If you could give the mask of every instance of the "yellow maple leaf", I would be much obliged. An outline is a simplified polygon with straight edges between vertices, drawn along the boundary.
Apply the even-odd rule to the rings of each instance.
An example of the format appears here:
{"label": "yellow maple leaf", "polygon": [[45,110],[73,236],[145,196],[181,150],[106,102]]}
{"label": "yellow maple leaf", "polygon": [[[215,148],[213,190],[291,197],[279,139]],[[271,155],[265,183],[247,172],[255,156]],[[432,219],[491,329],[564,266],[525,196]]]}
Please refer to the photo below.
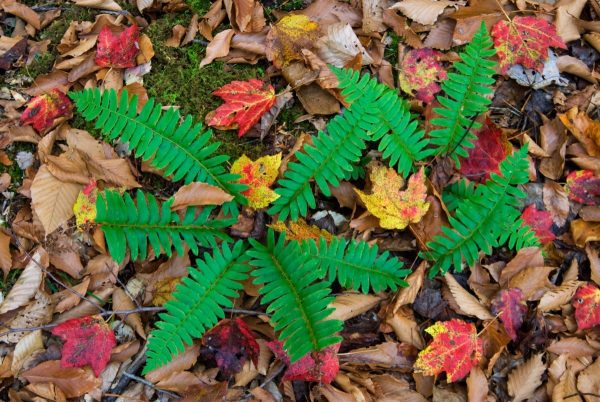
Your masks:
{"label": "yellow maple leaf", "polygon": [[393,169],[382,166],[375,166],[370,173],[370,177],[372,184],[372,194],[366,194],[359,190],[355,190],[371,214],[379,218],[381,227],[387,229],[403,229],[411,223],[418,223],[429,209],[429,203],[425,201],[427,193],[423,168],[417,173],[410,177],[406,190],[400,191],[404,184],[402,177]]}
{"label": "yellow maple leaf", "polygon": [[95,181],[93,180],[83,188],[78,195],[75,203],[72,208],[76,218],[76,224],[78,228],[87,223],[93,223],[96,218],[96,202],[98,190]]}
{"label": "yellow maple leaf", "polygon": [[270,187],[274,182],[278,175],[278,170],[282,161],[282,155],[281,153],[271,156],[265,156],[253,161],[245,155],[243,155],[233,163],[230,172],[241,176],[239,182],[247,185],[250,187],[242,193],[249,200],[249,206],[256,209],[263,208],[267,206],[279,197]]}
{"label": "yellow maple leaf", "polygon": [[304,219],[300,218],[295,222],[289,222],[287,226],[284,222],[279,221],[273,224],[267,225],[269,227],[279,232],[285,232],[287,240],[295,240],[300,241],[308,239],[312,239],[318,241],[322,236],[328,242],[334,237],[331,233],[314,225],[309,225]]}
{"label": "yellow maple leaf", "polygon": [[315,44],[320,36],[319,25],[304,15],[296,14],[285,16],[272,27],[267,36],[267,47],[266,51],[267,57],[277,68],[282,68],[294,60],[303,60],[302,49],[311,49]]}

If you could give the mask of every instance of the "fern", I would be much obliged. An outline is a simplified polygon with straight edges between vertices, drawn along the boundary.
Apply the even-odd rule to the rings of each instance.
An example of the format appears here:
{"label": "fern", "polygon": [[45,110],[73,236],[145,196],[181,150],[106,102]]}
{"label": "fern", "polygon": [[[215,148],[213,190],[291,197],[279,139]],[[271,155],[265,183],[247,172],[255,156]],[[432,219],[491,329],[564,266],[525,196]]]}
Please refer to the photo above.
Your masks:
{"label": "fern", "polygon": [[526,157],[527,147],[525,146],[499,164],[500,175],[493,173],[487,182],[476,187],[475,191],[463,200],[458,202],[454,217],[449,217],[450,227],[442,227],[443,234],[436,237],[426,245],[429,250],[422,253],[423,257],[433,262],[433,266],[430,272],[430,276],[434,276],[439,272],[446,273],[453,264],[456,270],[460,272],[463,260],[470,266],[474,264],[477,259],[480,250],[489,255],[494,247],[498,247],[510,239],[510,245],[519,247],[537,245],[537,240],[531,231],[527,228],[519,229],[514,232],[516,226],[521,224],[519,208],[520,201],[527,195],[517,186],[528,182],[528,162]]}
{"label": "fern", "polygon": [[250,268],[246,263],[247,257],[244,253],[244,244],[238,240],[230,250],[227,244],[223,244],[221,249],[215,249],[213,255],[204,254],[204,259],[197,262],[197,268],[189,268],[189,277],[183,278],[173,294],[173,299],[165,303],[166,312],[159,315],[160,321],[155,324],[159,328],[154,330],[148,342],[147,359],[144,374],[167,363],[184,350],[184,344],[191,345],[194,338],[198,338],[225,316],[222,308],[229,308],[233,306],[232,299],[238,296],[238,291],[243,288],[242,283],[248,276],[246,272]]}
{"label": "fern", "polygon": [[461,180],[446,187],[442,193],[442,197],[445,204],[449,211],[453,211],[457,208],[461,201],[471,198],[475,195],[475,186],[473,182],[466,180]]}
{"label": "fern", "polygon": [[329,185],[338,186],[340,181],[352,176],[354,170],[353,165],[360,160],[367,141],[380,141],[379,148],[385,158],[402,173],[407,174],[412,169],[413,163],[429,156],[430,151],[426,150],[427,142],[422,131],[417,129],[417,122],[412,120],[407,105],[390,89],[367,75],[361,77],[358,72],[330,67],[339,79],[342,94],[350,105],[339,115],[330,120],[326,128],[326,132],[320,132],[313,140],[313,145],[305,145],[302,152],[295,153],[299,162],[290,162],[282,180],[277,181],[280,187],[275,190],[280,196],[268,211],[270,215],[279,214],[279,220],[285,220],[289,215],[293,221],[300,216],[306,216],[308,207],[315,208],[316,204],[310,184],[313,179],[325,197],[330,195]]}
{"label": "fern", "polygon": [[334,309],[327,307],[333,300],[327,282],[314,282],[318,278],[317,261],[310,256],[301,252],[300,245],[296,242],[285,243],[285,235],[281,234],[277,239],[273,231],[269,229],[266,246],[253,239],[249,239],[252,246],[248,253],[252,258],[251,264],[254,268],[252,275],[256,278],[254,283],[263,285],[260,290],[263,303],[268,303],[267,312],[272,312],[271,321],[276,331],[280,331],[279,337],[283,342],[292,362],[298,360],[309,352],[318,351],[341,341],[340,337],[335,334],[341,330],[342,321],[326,319]]}
{"label": "fern", "polygon": [[379,255],[377,245],[371,246],[367,243],[362,241],[349,241],[335,237],[329,243],[322,237],[318,243],[313,240],[308,240],[302,243],[302,251],[318,261],[318,267],[319,277],[323,278],[328,274],[328,281],[333,282],[336,278],[342,287],[361,291],[366,294],[371,287],[375,293],[388,289],[396,290],[398,286],[404,287],[408,285],[403,279],[410,271],[402,268],[403,264],[399,259],[390,256],[387,251]]}
{"label": "fern", "polygon": [[198,245],[215,247],[217,238],[228,241],[231,239],[220,230],[231,225],[236,221],[232,219],[224,220],[209,219],[212,208],[204,208],[196,217],[196,209],[191,207],[187,209],[182,221],[177,213],[171,211],[170,207],[175,199],[171,198],[160,206],[154,196],[138,190],[135,203],[130,195],[126,192],[122,197],[118,192],[109,190],[100,194],[96,202],[97,212],[96,223],[100,224],[105,236],[111,256],[119,263],[125,259],[127,245],[130,251],[132,260],[145,259],[148,254],[148,241],[156,255],[164,254],[171,256],[173,247],[181,256],[184,252],[184,242],[191,249],[194,254],[198,254]]}
{"label": "fern", "polygon": [[72,92],[68,95],[73,99],[84,119],[88,121],[96,120],[95,127],[99,129],[111,140],[119,138],[123,142],[128,142],[130,148],[135,150],[135,155],[150,163],[156,170],[164,170],[163,177],[173,176],[172,181],[178,181],[183,179],[186,184],[195,181],[205,182],[219,187],[233,195],[236,202],[244,204],[248,201],[240,193],[248,187],[237,182],[239,176],[228,172],[225,163],[230,157],[215,154],[220,144],[219,142],[209,143],[212,134],[211,130],[202,131],[202,124],[194,124],[191,116],[187,115],[181,124],[179,110],[169,108],[163,112],[162,105],[156,104],[153,98],[149,99],[139,114],[137,114],[137,96],[133,95],[131,102],[125,89],[119,99],[113,89],[102,92],[97,88],[76,92]]}
{"label": "fern", "polygon": [[465,148],[473,148],[473,141],[477,137],[469,130],[478,128],[482,125],[474,121],[476,117],[487,110],[488,105],[492,102],[485,96],[493,93],[493,89],[489,86],[495,82],[493,77],[496,63],[489,59],[495,54],[490,37],[484,23],[467,46],[464,53],[460,54],[461,61],[455,62],[453,66],[457,73],[448,73],[448,79],[442,82],[441,87],[445,93],[444,97],[438,95],[437,99],[443,107],[434,109],[435,113],[442,117],[431,119],[432,124],[441,128],[430,131],[431,144],[435,146],[435,151],[437,155],[449,154],[460,168],[459,157],[467,157],[468,153]]}

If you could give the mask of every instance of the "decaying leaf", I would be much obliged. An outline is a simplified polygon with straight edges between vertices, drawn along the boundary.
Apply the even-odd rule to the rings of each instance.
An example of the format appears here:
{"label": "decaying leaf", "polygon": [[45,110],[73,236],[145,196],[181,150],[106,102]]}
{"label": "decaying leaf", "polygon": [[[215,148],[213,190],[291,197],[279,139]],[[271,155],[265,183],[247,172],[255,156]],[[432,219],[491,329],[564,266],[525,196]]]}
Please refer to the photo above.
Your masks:
{"label": "decaying leaf", "polygon": [[270,187],[276,180],[281,162],[281,153],[270,156],[264,156],[254,161],[243,155],[232,164],[231,173],[239,174],[241,177],[239,181],[240,183],[248,185],[248,189],[241,193],[248,198],[249,206],[256,209],[263,208],[267,206],[279,197]]}
{"label": "decaying leaf", "polygon": [[600,325],[600,289],[591,283],[589,283],[580,287],[575,294],[573,301],[573,305],[575,309],[575,316],[577,323],[579,329],[588,329]]}
{"label": "decaying leaf", "polygon": [[588,154],[595,157],[600,156],[600,122],[593,120],[583,111],[579,111],[577,107],[573,107],[566,112],[558,115],[559,118],[562,123],[577,139],[584,147]]}
{"label": "decaying leaf", "polygon": [[420,352],[417,360],[414,365],[415,371],[424,375],[440,375],[443,371],[447,373],[448,382],[454,382],[464,378],[479,361],[482,355],[482,340],[478,338],[477,331],[474,325],[458,319],[454,319],[444,322],[438,322],[424,330],[433,337],[432,342],[425,349]]}
{"label": "decaying leaf", "polygon": [[215,360],[218,367],[225,376],[230,376],[241,371],[244,364],[248,359],[253,362],[255,366],[258,364],[259,346],[256,341],[255,336],[246,323],[241,318],[236,318],[232,320],[226,319],[222,320],[202,338],[202,344],[208,349],[202,351],[203,357]]}
{"label": "decaying leaf", "polygon": [[120,33],[116,35],[112,33],[109,27],[105,26],[99,33],[97,45],[97,51],[95,59],[96,64],[102,67],[125,68],[135,67],[136,63],[136,58],[140,50],[139,35],[139,28],[135,25],[126,28]]}
{"label": "decaying leaf", "polygon": [[37,132],[41,133],[52,127],[56,118],[67,115],[72,109],[72,104],[68,97],[60,90],[56,88],[47,93],[35,97],[28,102],[27,107],[21,116],[20,121],[22,125],[32,125]]}
{"label": "decaying leaf", "polygon": [[331,233],[314,225],[309,225],[304,219],[300,218],[296,221],[291,221],[286,224],[286,223],[279,221],[267,226],[279,232],[285,232],[287,240],[295,240],[300,241],[310,239],[317,241],[321,238],[323,238],[328,241],[335,237]]}
{"label": "decaying leaf", "polygon": [[519,64],[526,68],[530,68],[541,72],[545,62],[548,58],[548,48],[555,47],[566,49],[566,46],[562,39],[556,34],[556,28],[544,19],[532,16],[516,16],[510,21],[502,20],[496,23],[493,28],[491,34],[494,40],[494,44],[500,61],[500,65],[502,73],[506,73],[511,66]]}
{"label": "decaying leaf", "polygon": [[368,195],[357,189],[355,190],[365,205],[368,211],[380,220],[380,227],[388,229],[404,229],[410,223],[419,222],[429,208],[429,204],[425,200],[427,196],[427,188],[425,184],[425,175],[423,169],[410,177],[406,190],[400,191],[404,183],[403,179],[394,169],[381,166],[375,166],[370,173],[370,177],[372,184],[372,193]]}
{"label": "decaying leaf", "polygon": [[553,224],[552,215],[547,211],[539,211],[534,204],[527,206],[520,217],[523,219],[524,224],[528,225],[535,233],[542,244],[547,244],[552,242],[556,237],[551,228]]}
{"label": "decaying leaf", "polygon": [[429,103],[435,99],[435,95],[442,89],[438,82],[447,78],[446,71],[440,62],[443,53],[428,48],[412,49],[402,60],[399,76],[399,84],[402,90],[408,94],[416,97],[416,99]]}
{"label": "decaying leaf", "polygon": [[508,374],[508,392],[513,397],[513,401],[518,402],[532,397],[535,391],[542,383],[542,375],[546,370],[546,366],[542,360],[543,354],[537,354],[524,363],[519,365]]}
{"label": "decaying leaf", "polygon": [[95,222],[96,216],[96,202],[98,190],[94,179],[80,191],[73,206],[73,210],[76,220],[76,224],[79,228],[86,224]]}
{"label": "decaying leaf", "polygon": [[566,182],[566,190],[570,199],[576,202],[587,205],[600,205],[600,178],[592,170],[580,170],[571,172],[567,177]]}
{"label": "decaying leaf", "polygon": [[275,102],[275,90],[271,85],[257,79],[251,79],[247,81],[234,81],[213,92],[213,95],[218,96],[226,102],[210,113],[206,117],[206,121],[208,125],[222,129],[238,129],[238,135],[241,137],[253,126],[260,120],[261,116],[269,110]]}
{"label": "decaying leaf", "polygon": [[477,131],[477,139],[474,143],[474,147],[468,149],[468,158],[461,158],[461,162],[460,173],[470,180],[480,182],[484,182],[490,177],[490,173],[495,173],[500,174],[498,167],[510,151],[511,146],[508,142],[503,134],[502,130],[498,127],[488,118],[485,123],[484,127]]}
{"label": "decaying leaf", "polygon": [[491,306],[492,314],[498,315],[508,335],[515,341],[518,339],[518,331],[522,324],[524,316],[528,310],[523,293],[519,288],[512,288],[510,289],[504,289],[499,292],[492,301]]}
{"label": "decaying leaf", "polygon": [[282,68],[294,60],[302,60],[302,49],[312,49],[316,43],[319,37],[319,24],[315,22],[305,15],[297,14],[291,14],[285,16],[275,24],[271,28],[267,36],[267,45],[266,54],[268,59],[278,68]]}
{"label": "decaying leaf", "polygon": [[278,341],[272,341],[267,343],[268,346],[278,358],[288,365],[288,367],[282,379],[290,381],[296,380],[310,382],[317,382],[327,384],[331,383],[339,371],[339,363],[337,353],[340,345],[338,344],[329,347],[313,355],[309,353],[294,363],[290,364],[290,358],[282,347],[282,343]]}
{"label": "decaying leaf", "polygon": [[60,337],[64,342],[62,350],[61,367],[67,368],[91,366],[96,376],[99,376],[106,366],[110,358],[112,349],[116,344],[116,339],[112,330],[101,316],[87,316],[85,317],[72,319],[64,322],[55,327],[51,330],[52,334]]}

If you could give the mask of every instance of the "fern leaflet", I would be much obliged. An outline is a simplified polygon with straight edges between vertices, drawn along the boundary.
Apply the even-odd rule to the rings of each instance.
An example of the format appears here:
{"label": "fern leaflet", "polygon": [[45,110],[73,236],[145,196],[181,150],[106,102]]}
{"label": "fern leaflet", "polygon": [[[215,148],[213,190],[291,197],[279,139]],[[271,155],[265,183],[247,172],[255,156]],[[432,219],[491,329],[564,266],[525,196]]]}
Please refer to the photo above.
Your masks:
{"label": "fern leaflet", "polygon": [[252,275],[256,278],[254,283],[264,285],[260,290],[263,303],[268,303],[267,312],[272,312],[271,321],[276,331],[280,331],[279,339],[283,341],[292,362],[296,361],[309,352],[321,350],[340,341],[340,337],[335,334],[341,330],[342,321],[326,319],[333,310],[327,306],[334,300],[327,282],[314,282],[318,277],[317,265],[318,261],[301,252],[300,245],[296,242],[285,243],[285,235],[281,234],[277,239],[273,231],[269,229],[266,246],[253,239],[249,239],[252,246],[248,253],[252,258],[251,264],[254,268]]}
{"label": "fern leaflet", "polygon": [[467,46],[464,53],[460,54],[461,61],[456,62],[452,65],[458,73],[448,73],[448,79],[442,82],[441,86],[446,96],[438,96],[437,100],[441,103],[442,108],[435,108],[434,112],[441,116],[431,120],[431,124],[441,127],[430,132],[431,142],[435,147],[436,155],[449,154],[460,168],[459,157],[467,157],[468,153],[465,148],[473,148],[473,142],[477,137],[469,130],[479,128],[481,125],[473,120],[480,114],[486,111],[488,105],[492,102],[485,96],[493,93],[493,89],[489,86],[495,82],[493,77],[496,63],[490,59],[495,53],[492,42],[484,23]]}
{"label": "fern leaflet", "polygon": [[242,282],[248,277],[247,272],[250,267],[246,264],[247,258],[244,253],[244,243],[238,240],[231,249],[224,243],[220,249],[215,249],[212,256],[207,253],[204,254],[204,260],[197,260],[197,268],[189,268],[189,277],[183,278],[173,294],[173,299],[165,303],[166,312],[159,314],[160,320],[156,323],[156,327],[148,341],[147,360],[144,373],[151,371],[167,363],[184,350],[184,344],[191,345],[194,338],[200,338],[209,329],[218,323],[224,316],[223,308],[229,308],[233,306],[232,299],[238,297],[238,291],[243,288]]}
{"label": "fern leaflet", "polygon": [[182,221],[177,213],[171,211],[170,207],[174,200],[172,197],[160,206],[154,196],[137,190],[136,204],[127,192],[122,197],[117,191],[107,190],[99,195],[96,202],[97,214],[95,222],[101,225],[112,258],[119,263],[124,260],[128,245],[132,260],[144,260],[148,254],[148,241],[156,255],[164,254],[171,256],[173,247],[181,256],[185,252],[184,243],[191,249],[194,254],[198,254],[198,245],[216,247],[216,238],[229,241],[229,236],[220,231],[236,222],[232,219],[223,220],[209,219],[213,208],[205,208],[196,216],[196,208],[188,207]]}
{"label": "fern leaflet", "polygon": [[137,112],[137,96],[133,96],[130,102],[125,89],[119,99],[113,89],[102,92],[97,88],[73,92],[68,95],[73,99],[84,119],[88,121],[96,120],[95,127],[99,129],[111,140],[118,138],[123,142],[129,143],[129,147],[135,150],[135,155],[150,163],[157,170],[164,170],[163,177],[173,176],[172,181],[184,180],[185,184],[195,181],[205,182],[219,187],[233,195],[236,202],[246,204],[246,200],[240,193],[248,187],[237,182],[239,176],[228,172],[224,164],[230,158],[225,155],[214,155],[221,143],[217,142],[209,143],[212,134],[211,130],[202,131],[201,123],[194,124],[191,116],[187,115],[180,125],[180,112],[172,107],[162,112],[162,105],[156,104],[153,98],[149,99],[138,115]]}
{"label": "fern leaflet", "polygon": [[378,255],[378,245],[370,246],[367,242],[353,240],[349,241],[339,238],[334,238],[329,243],[322,237],[317,244],[313,239],[302,242],[302,251],[318,261],[318,270],[320,277],[328,276],[330,283],[337,279],[342,287],[357,290],[361,289],[362,293],[368,293],[371,287],[375,293],[388,289],[396,290],[398,286],[406,287],[407,283],[403,280],[411,271],[403,268],[403,263],[399,259],[390,256],[388,251]]}

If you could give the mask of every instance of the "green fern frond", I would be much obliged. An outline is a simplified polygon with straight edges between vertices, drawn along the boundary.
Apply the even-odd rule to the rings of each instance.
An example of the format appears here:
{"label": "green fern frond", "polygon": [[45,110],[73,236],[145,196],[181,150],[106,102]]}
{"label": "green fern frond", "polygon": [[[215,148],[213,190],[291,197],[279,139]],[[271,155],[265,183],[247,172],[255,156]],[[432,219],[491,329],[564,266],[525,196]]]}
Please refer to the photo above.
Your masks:
{"label": "green fern frond", "polygon": [[[518,223],[520,214],[519,210],[520,202],[526,195],[518,186],[528,182],[528,162],[526,158],[527,147],[525,146],[499,164],[500,174],[492,173],[490,179],[484,184],[477,186],[474,195],[459,202],[454,217],[449,217],[450,227],[442,227],[443,235],[436,236],[433,240],[427,243],[428,251],[421,252],[421,256],[433,262],[433,266],[430,272],[431,277],[439,272],[446,273],[453,264],[455,270],[460,271],[463,260],[470,266],[476,263],[480,249],[487,255],[491,254],[493,248],[503,244],[511,237],[506,228],[513,229]],[[510,238],[513,246],[533,245],[532,240],[537,241],[524,231],[520,231],[515,236]]]}
{"label": "green fern frond", "polygon": [[238,297],[238,291],[243,288],[242,282],[248,277],[247,272],[249,268],[243,242],[237,241],[230,250],[228,245],[223,243],[220,249],[215,249],[212,256],[207,253],[204,254],[204,260],[197,260],[197,268],[189,267],[189,276],[183,279],[174,292],[172,300],[167,301],[164,305],[167,311],[158,315],[160,319],[156,324],[157,329],[153,331],[148,341],[147,362],[144,370],[144,374],[170,362],[173,358],[184,350],[184,344],[191,345],[194,338],[199,338],[225,316],[223,309],[232,307],[234,298]]}
{"label": "green fern frond", "polygon": [[275,233],[269,228],[266,246],[253,239],[249,239],[252,247],[247,253],[252,257],[251,265],[255,268],[251,275],[256,278],[254,283],[264,285],[260,290],[263,303],[268,304],[267,311],[272,313],[271,321],[275,330],[280,332],[279,337],[283,342],[292,362],[297,361],[309,352],[319,351],[342,340],[336,333],[342,329],[342,321],[326,319],[334,309],[327,307],[333,300],[331,290],[326,282],[314,282],[318,278],[317,261],[301,251],[300,245],[296,242],[286,243],[284,233],[276,239]]}
{"label": "green fern frond", "polygon": [[103,132],[110,140],[118,139],[129,144],[130,149],[135,150],[135,155],[150,163],[156,170],[164,170],[162,174],[165,178],[173,175],[172,181],[184,180],[185,184],[195,181],[205,182],[219,187],[233,195],[236,202],[244,204],[248,201],[240,194],[248,187],[237,182],[240,176],[229,173],[225,165],[228,156],[215,154],[220,144],[219,142],[208,143],[212,134],[211,130],[204,131],[200,123],[194,124],[191,116],[187,115],[180,124],[180,112],[172,107],[162,111],[162,105],[156,104],[154,98],[149,99],[138,115],[137,110],[138,99],[135,95],[128,101],[128,94],[125,89],[119,99],[113,89],[102,92],[97,88],[68,93],[86,121],[96,120],[95,127]]}
{"label": "green fern frond", "polygon": [[337,68],[332,66],[332,70],[337,76],[341,93],[351,109],[355,103],[362,101],[366,94],[376,95],[374,101],[368,106],[378,118],[378,124],[369,128],[370,140],[379,141],[378,150],[382,152],[382,157],[388,160],[390,166],[395,167],[402,176],[408,176],[415,162],[423,160],[432,154],[431,150],[426,150],[429,140],[424,137],[424,131],[418,129],[418,121],[412,118],[409,105],[390,88],[366,74],[361,77],[358,71]]}
{"label": "green fern frond", "polygon": [[95,222],[100,225],[105,236],[111,257],[120,263],[124,260],[128,245],[132,260],[145,260],[148,254],[148,241],[157,256],[163,253],[170,257],[174,248],[180,256],[184,254],[184,242],[196,256],[198,252],[198,245],[209,247],[216,247],[216,238],[226,241],[232,240],[221,230],[236,222],[232,219],[222,220],[210,219],[212,208],[206,207],[196,216],[196,208],[188,207],[182,221],[178,214],[169,209],[175,199],[171,198],[160,206],[155,197],[138,190],[135,203],[130,195],[126,193],[122,196],[116,191],[108,190],[99,194],[96,202],[97,214]]}
{"label": "green fern frond", "polygon": [[442,198],[445,204],[449,211],[453,211],[457,208],[460,203],[466,199],[473,198],[475,195],[475,185],[473,182],[466,180],[461,180],[450,185],[445,188],[442,194]]}
{"label": "green fern frond", "polygon": [[470,131],[482,126],[474,120],[478,115],[486,111],[488,106],[492,102],[485,96],[494,92],[490,87],[495,81],[493,77],[496,63],[490,59],[495,53],[492,42],[484,23],[467,46],[464,53],[459,54],[461,60],[452,64],[457,73],[448,73],[448,79],[440,84],[446,96],[438,96],[437,99],[443,107],[433,109],[440,117],[431,120],[431,124],[441,127],[430,132],[431,142],[435,147],[435,154],[440,155],[449,154],[460,168],[459,158],[468,156],[467,148],[473,148],[473,142],[477,137]]}
{"label": "green fern frond", "polygon": [[321,278],[327,275],[332,283],[336,278],[342,287],[361,291],[366,294],[371,287],[375,293],[388,289],[396,290],[398,286],[404,287],[408,284],[403,280],[411,271],[403,268],[404,263],[397,258],[390,256],[387,251],[379,255],[377,245],[371,246],[367,242],[353,240],[349,241],[339,238],[333,238],[329,243],[322,237],[318,243],[313,240],[304,241],[301,245],[303,252],[318,261],[318,269]]}

